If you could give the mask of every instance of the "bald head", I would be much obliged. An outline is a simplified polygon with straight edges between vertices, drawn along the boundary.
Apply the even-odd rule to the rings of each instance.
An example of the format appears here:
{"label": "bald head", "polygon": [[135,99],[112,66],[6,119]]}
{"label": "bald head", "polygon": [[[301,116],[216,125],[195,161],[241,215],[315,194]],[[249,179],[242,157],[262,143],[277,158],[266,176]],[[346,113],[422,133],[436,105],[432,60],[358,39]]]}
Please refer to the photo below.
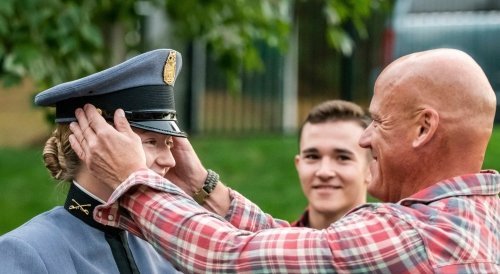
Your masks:
{"label": "bald head", "polygon": [[458,123],[462,126],[467,125],[492,128],[496,106],[496,99],[495,94],[485,74],[478,64],[468,55],[462,51],[451,49],[436,49],[408,55],[397,60],[386,68],[377,82],[386,86],[394,86],[398,97],[406,110],[416,107],[431,107],[437,110],[443,122]]}
{"label": "bald head", "polygon": [[379,98],[380,104],[389,107],[396,108],[401,120],[416,124],[423,111],[435,115],[432,121],[422,123],[433,123],[433,130],[426,141],[415,146],[415,153],[421,157],[427,157],[429,161],[446,161],[447,169],[451,174],[445,175],[460,175],[466,172],[478,172],[482,165],[486,148],[492,131],[496,107],[496,96],[485,74],[478,64],[468,55],[462,51],[451,49],[437,49],[412,54],[402,57],[391,64],[382,72],[375,85],[375,97]]}

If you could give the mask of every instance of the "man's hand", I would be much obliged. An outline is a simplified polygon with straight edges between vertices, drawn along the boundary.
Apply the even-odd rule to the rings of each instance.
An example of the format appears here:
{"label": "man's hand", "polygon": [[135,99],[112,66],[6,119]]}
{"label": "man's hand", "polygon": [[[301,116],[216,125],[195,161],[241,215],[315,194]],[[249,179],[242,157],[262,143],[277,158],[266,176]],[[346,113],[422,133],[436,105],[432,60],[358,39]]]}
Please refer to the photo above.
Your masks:
{"label": "man's hand", "polygon": [[207,172],[187,138],[175,137],[174,140],[174,145],[171,151],[177,165],[169,170],[165,177],[185,191],[188,195],[193,196],[194,192],[202,188],[205,180],[207,176]]}
{"label": "man's hand", "polygon": [[95,177],[100,179],[114,190],[132,173],[140,169],[147,168],[145,154],[141,145],[140,137],[133,132],[124,114],[123,110],[117,109],[114,115],[114,120],[115,128],[108,124],[93,105],[86,104],[83,109],[79,108],[75,112],[78,123],[74,122],[70,124],[70,128],[73,134],[69,138],[71,146],[82,161],[85,162],[88,168]]}
{"label": "man's hand", "polygon": [[[165,177],[185,191],[188,195],[193,196],[194,192],[200,190],[203,186],[208,174],[207,170],[203,166],[201,162],[187,138],[175,137],[174,142],[174,146],[172,149],[172,153],[177,165],[169,170]],[[228,188],[219,182],[203,205],[206,209],[223,217],[227,214],[231,204],[231,201]]]}

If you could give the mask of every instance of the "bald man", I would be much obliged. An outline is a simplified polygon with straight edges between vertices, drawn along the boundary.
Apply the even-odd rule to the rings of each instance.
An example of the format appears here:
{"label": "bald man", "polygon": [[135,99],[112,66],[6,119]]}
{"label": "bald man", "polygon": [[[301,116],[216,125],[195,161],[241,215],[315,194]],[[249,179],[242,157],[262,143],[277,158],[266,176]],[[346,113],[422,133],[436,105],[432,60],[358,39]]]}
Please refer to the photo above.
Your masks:
{"label": "bald man", "polygon": [[374,160],[371,165],[373,183],[369,184],[369,192],[374,196],[386,202],[396,202],[448,178],[467,174],[478,173],[481,169],[487,145],[492,132],[496,105],[495,93],[482,70],[473,59],[461,51],[448,49],[440,49],[413,54],[399,59],[385,69],[375,83],[374,95],[369,109],[373,122],[360,139],[361,146],[372,150]]}
{"label": "bald man", "polygon": [[397,60],[386,68],[376,81],[374,95],[369,109],[373,120],[360,139],[360,145],[372,151],[370,193],[386,203],[367,204],[356,208],[326,229],[294,228],[261,212],[257,206],[219,182],[203,205],[212,204],[215,212],[224,215],[225,219],[205,209],[190,197],[194,190],[202,187],[206,173],[187,140],[177,140],[173,151],[177,164],[169,178],[186,191],[147,169],[140,144],[120,110],[115,115],[116,130],[102,119],[94,107],[87,105],[84,112],[77,112],[78,123],[70,125],[74,134],[70,140],[73,147],[94,172],[106,173],[106,184],[116,189],[107,204],[98,208],[93,217],[101,223],[126,229],[147,239],[164,256],[178,268],[190,273],[218,272],[305,273],[500,273],[500,176],[497,171],[482,171],[481,166],[493,126],[496,102],[494,93],[482,70],[470,56],[458,50],[441,49],[416,53]]}

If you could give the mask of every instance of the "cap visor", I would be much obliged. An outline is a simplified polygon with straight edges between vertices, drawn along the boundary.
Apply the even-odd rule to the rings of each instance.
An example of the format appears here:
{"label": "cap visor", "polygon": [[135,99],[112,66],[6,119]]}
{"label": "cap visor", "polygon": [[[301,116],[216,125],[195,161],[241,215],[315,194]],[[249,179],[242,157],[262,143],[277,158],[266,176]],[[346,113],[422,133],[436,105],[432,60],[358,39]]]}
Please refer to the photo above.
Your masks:
{"label": "cap visor", "polygon": [[186,133],[180,130],[178,126],[176,121],[168,120],[146,120],[144,121],[129,121],[130,125],[134,127],[163,134],[175,136],[180,137],[187,137]]}

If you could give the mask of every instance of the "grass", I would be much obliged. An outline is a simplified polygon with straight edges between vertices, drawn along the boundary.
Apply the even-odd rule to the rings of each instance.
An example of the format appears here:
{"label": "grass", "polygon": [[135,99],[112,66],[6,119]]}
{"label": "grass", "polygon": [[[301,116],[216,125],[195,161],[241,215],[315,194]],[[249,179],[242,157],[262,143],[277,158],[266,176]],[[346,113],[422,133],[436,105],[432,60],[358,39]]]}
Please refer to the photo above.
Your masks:
{"label": "grass", "polygon": [[[244,137],[217,137],[191,138],[192,143],[206,167],[217,171],[221,176],[221,180],[229,186],[239,191],[258,204],[264,209],[280,218],[291,220],[298,216],[306,205],[306,201],[301,192],[294,166],[292,161],[296,151],[296,137],[268,136],[246,136]],[[24,148],[0,148],[0,177],[2,189],[0,195],[0,235],[18,226],[37,214],[64,203],[66,192],[66,187],[50,179],[41,159],[42,149]]]}
{"label": "grass", "polygon": [[49,178],[48,174],[42,162],[40,149],[10,149],[4,148],[0,150],[0,176],[1,180],[0,203],[0,234],[15,227],[24,222],[33,216],[52,207],[57,204],[61,204],[64,202],[65,192],[53,182]]}
{"label": "grass", "polygon": [[[197,137],[190,139],[206,167],[217,171],[221,176],[222,181],[231,187],[237,190],[258,204],[263,209],[276,217],[288,220],[293,220],[301,213],[306,204],[306,200],[302,194],[293,163],[293,157],[297,151],[296,136],[243,136],[239,137],[212,136],[203,138]],[[38,214],[64,202],[66,189],[63,185],[59,185],[50,179],[41,159],[41,149],[25,148],[0,148],[0,176],[1,180],[0,205],[0,235],[18,226]],[[500,128],[496,128],[487,151],[484,168],[488,168],[500,170],[500,137]]]}

